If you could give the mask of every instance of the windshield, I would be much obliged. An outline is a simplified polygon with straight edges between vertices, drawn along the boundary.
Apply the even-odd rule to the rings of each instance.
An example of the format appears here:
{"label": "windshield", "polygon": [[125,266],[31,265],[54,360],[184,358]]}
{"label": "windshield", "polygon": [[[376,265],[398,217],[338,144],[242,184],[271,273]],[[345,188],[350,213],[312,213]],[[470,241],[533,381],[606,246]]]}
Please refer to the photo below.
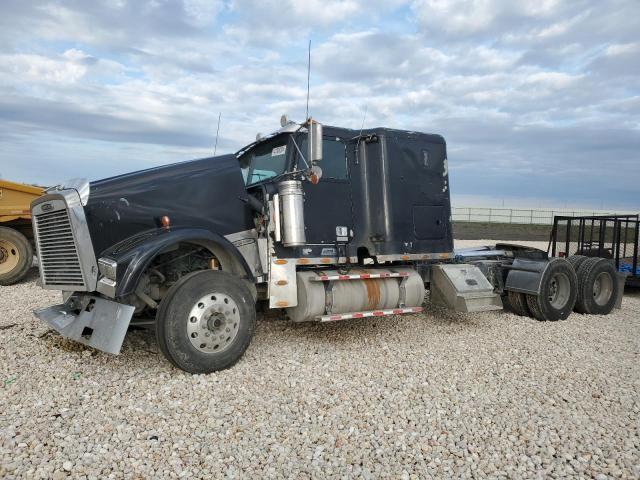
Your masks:
{"label": "windshield", "polygon": [[286,139],[280,139],[279,141],[266,143],[255,147],[240,158],[240,164],[246,185],[251,185],[266,179],[282,174],[286,168],[286,149],[287,151]]}

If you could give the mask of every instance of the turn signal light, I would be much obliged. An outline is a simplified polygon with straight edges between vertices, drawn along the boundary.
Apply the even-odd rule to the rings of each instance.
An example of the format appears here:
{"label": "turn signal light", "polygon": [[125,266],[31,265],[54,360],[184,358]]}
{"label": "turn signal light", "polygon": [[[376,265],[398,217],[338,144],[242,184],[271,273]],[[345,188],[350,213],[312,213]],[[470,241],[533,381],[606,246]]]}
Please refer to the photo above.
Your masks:
{"label": "turn signal light", "polygon": [[161,224],[163,228],[168,229],[170,226],[170,218],[166,215],[161,218]]}

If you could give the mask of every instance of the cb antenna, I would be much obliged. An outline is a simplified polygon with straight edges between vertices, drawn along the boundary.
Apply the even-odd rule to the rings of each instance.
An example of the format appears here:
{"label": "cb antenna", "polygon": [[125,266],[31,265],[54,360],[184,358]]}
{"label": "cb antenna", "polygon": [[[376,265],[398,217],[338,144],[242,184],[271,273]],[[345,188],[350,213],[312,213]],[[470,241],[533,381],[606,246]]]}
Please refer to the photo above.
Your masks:
{"label": "cb antenna", "polygon": [[362,132],[364,127],[365,122],[367,113],[368,111],[368,105],[365,105],[365,109],[362,122],[360,131],[359,136],[360,137],[362,136]]}
{"label": "cb antenna", "polygon": [[310,81],[310,76],[311,48],[311,39],[309,39],[308,50],[308,61],[307,82],[307,90],[306,107],[306,111],[305,120],[309,118],[309,103]]}
{"label": "cb antenna", "polygon": [[368,105],[365,105],[365,109],[362,122],[360,131],[358,137],[358,139],[356,147],[356,159],[355,163],[358,164],[359,162],[358,160],[360,142],[362,137],[362,133],[363,131],[367,113],[368,111]]}
{"label": "cb antenna", "polygon": [[217,127],[215,143],[214,147],[214,151],[213,155],[215,156],[216,155],[218,139],[220,124],[221,116],[221,112],[219,112]]}

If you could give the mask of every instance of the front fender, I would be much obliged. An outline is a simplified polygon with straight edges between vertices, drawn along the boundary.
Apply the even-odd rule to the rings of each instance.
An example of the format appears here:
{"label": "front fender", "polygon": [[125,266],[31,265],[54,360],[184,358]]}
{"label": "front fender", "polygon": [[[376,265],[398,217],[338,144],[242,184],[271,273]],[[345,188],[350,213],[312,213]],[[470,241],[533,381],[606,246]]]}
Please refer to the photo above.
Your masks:
{"label": "front fender", "polygon": [[246,279],[253,283],[254,277],[244,258],[235,246],[223,236],[205,229],[189,228],[177,228],[173,229],[160,229],[146,232],[126,240],[105,251],[102,256],[116,261],[118,265],[115,294],[115,299],[134,293],[143,273],[149,266],[154,258],[162,251],[178,243],[188,243],[202,246],[208,249],[219,261],[222,269]]}

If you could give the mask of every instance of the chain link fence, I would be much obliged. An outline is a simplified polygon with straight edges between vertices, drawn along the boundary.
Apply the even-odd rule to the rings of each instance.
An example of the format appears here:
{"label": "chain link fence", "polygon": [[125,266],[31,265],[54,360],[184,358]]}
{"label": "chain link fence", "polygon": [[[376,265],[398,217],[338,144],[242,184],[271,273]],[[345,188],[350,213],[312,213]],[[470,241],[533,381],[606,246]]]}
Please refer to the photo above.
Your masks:
{"label": "chain link fence", "polygon": [[618,211],[619,212],[575,209],[525,209],[503,208],[477,207],[452,207],[452,220],[455,222],[475,222],[517,224],[548,225],[553,225],[554,216],[582,216],[613,215],[634,214],[638,212]]}

